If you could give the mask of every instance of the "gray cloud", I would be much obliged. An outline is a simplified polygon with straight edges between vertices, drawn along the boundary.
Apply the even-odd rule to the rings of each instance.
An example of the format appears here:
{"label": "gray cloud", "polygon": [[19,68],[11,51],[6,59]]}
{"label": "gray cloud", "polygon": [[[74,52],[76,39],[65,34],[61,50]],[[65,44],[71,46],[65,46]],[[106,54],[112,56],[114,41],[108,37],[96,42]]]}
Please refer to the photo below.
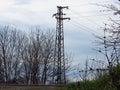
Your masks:
{"label": "gray cloud", "polygon": [[[88,39],[95,39],[91,36],[93,35],[88,34],[88,32],[82,33],[85,32],[78,27],[82,27],[81,24],[87,27],[87,31],[92,31],[88,29],[90,28],[94,29],[97,31],[95,28],[96,25],[92,26],[93,22],[98,21],[96,22],[103,23],[103,20],[98,17],[99,18],[93,17],[88,18],[90,19],[84,20],[89,17],[82,17],[81,14],[86,15],[86,14],[86,13],[79,13],[82,12],[86,12],[91,11],[95,9],[98,10],[97,6],[91,7],[87,5],[89,4],[87,3],[93,2],[97,2],[100,0],[69,0],[71,1],[65,0],[12,0],[12,4],[10,1],[11,0],[1,0],[0,9],[0,24],[11,24],[22,27],[24,28],[25,26],[30,27],[30,25],[39,25],[42,27],[50,27],[55,28],[55,24],[56,22],[55,18],[52,18],[52,14],[56,13],[56,7],[57,5],[61,5],[62,2],[64,6],[65,5],[70,5],[70,9],[71,9],[74,11],[79,12],[77,13],[71,12],[68,10],[64,12],[67,13],[69,12],[73,14],[69,15],[68,13],[66,17],[70,15],[71,19],[71,21],[74,20],[73,24],[77,24],[76,26],[70,24],[69,27],[66,23],[69,24],[69,22],[64,23],[66,28],[65,29],[65,48],[66,50],[75,54],[75,60],[79,60],[79,58],[81,58],[80,60],[82,60],[88,58],[86,57],[92,54],[91,51],[92,44],[90,40]],[[87,14],[87,15],[93,15],[90,13],[92,12],[88,13]],[[104,0],[99,1],[102,2],[106,0]],[[111,1],[113,0],[108,0]],[[6,4],[7,1],[7,6]],[[81,4],[83,3],[84,5]],[[87,4],[85,4],[86,2]],[[90,20],[91,18],[91,22]],[[83,28],[85,28],[84,26]],[[78,61],[80,62],[82,61]],[[1,6],[2,5],[4,6]],[[92,27],[89,27],[90,26]]]}
{"label": "gray cloud", "polygon": [[31,0],[14,0],[15,4],[20,5],[25,4],[29,4],[33,1]]}

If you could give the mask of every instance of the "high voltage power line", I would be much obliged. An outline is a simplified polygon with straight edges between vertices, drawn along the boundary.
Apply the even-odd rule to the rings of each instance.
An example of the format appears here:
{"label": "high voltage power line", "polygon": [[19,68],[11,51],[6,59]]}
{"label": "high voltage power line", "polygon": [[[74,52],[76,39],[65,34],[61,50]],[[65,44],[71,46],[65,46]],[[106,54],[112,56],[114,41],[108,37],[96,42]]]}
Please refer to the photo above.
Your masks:
{"label": "high voltage power line", "polygon": [[[88,32],[92,34],[94,34],[103,35],[97,32],[91,28],[87,27],[87,25],[83,25],[77,21],[73,19],[72,18],[70,22],[72,26],[73,24],[74,26],[79,28],[80,29]],[[100,25],[87,18],[82,17],[85,19],[89,22],[89,26],[91,23],[100,27],[102,27]],[[75,14],[80,17],[80,16],[83,17],[81,15],[79,16],[79,15],[75,13]],[[76,19],[81,21],[80,18],[78,18]],[[72,14],[73,12],[70,8],[70,11],[72,11]],[[96,28],[96,30],[97,30],[97,29]]]}
{"label": "high voltage power line", "polygon": [[[89,23],[89,25],[93,24],[100,27],[100,28],[103,27],[99,24],[93,21],[86,16],[84,16],[75,11],[71,9],[68,10],[73,14],[77,16],[76,19],[78,20],[72,19],[74,18],[71,19],[72,23],[71,25],[73,25],[81,29],[82,31],[82,29],[93,34],[97,34],[96,33],[99,35],[103,35],[99,33],[94,30],[93,29],[93,28],[88,27],[85,23],[84,25],[77,21],[80,20],[81,22],[81,19],[87,20],[87,23]],[[103,16],[107,15],[112,16],[109,14],[103,14]],[[102,16],[100,15],[94,15],[97,16]],[[92,14],[91,17],[94,17]],[[97,29],[96,28],[96,30],[97,30]]]}
{"label": "high voltage power line", "polygon": [[[68,7],[79,7],[88,6],[92,6],[96,4],[99,3],[99,4],[103,4],[114,3],[116,1],[112,1],[108,0],[109,1],[105,0],[107,1],[100,1],[93,3],[95,2],[91,3],[87,3],[83,1],[80,1],[80,4],[75,5],[71,5]],[[96,6],[97,6],[98,5],[96,5]]]}
{"label": "high voltage power line", "polygon": [[73,20],[71,20],[70,24],[80,29],[81,30],[85,31],[94,35],[98,34],[96,35],[103,35],[99,33],[94,31],[94,30],[79,23]]}
{"label": "high voltage power line", "polygon": [[100,26],[100,25],[94,22],[87,18],[86,18],[83,16],[74,11],[70,9],[70,11],[74,14],[78,16],[78,20],[80,17],[84,17],[82,18],[85,19],[90,22],[91,22],[96,25]]}

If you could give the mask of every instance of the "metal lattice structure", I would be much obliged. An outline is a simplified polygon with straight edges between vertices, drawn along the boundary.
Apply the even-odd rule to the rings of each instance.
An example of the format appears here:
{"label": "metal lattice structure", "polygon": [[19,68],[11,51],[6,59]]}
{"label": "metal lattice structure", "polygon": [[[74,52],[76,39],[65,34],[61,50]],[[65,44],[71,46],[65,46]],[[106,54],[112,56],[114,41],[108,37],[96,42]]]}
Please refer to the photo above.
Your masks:
{"label": "metal lattice structure", "polygon": [[52,16],[56,16],[55,17],[57,21],[56,28],[56,36],[55,45],[55,49],[54,64],[54,68],[53,72],[54,70],[53,75],[53,83],[58,85],[59,84],[65,84],[66,82],[66,78],[65,65],[64,50],[64,37],[63,24],[63,20],[69,19],[68,20],[71,18],[66,18],[62,17],[66,14],[63,13],[63,9],[66,9],[64,8],[68,9],[68,7],[67,6],[63,7],[61,6],[57,6],[57,13]]}

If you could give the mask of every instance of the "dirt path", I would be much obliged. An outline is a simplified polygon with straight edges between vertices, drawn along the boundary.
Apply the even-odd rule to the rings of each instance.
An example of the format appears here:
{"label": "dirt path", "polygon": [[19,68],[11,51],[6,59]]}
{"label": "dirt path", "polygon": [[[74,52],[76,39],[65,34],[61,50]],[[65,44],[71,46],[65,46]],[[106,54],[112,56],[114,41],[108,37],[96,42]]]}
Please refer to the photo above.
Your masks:
{"label": "dirt path", "polygon": [[51,86],[0,86],[0,90],[57,90],[58,88],[59,87]]}

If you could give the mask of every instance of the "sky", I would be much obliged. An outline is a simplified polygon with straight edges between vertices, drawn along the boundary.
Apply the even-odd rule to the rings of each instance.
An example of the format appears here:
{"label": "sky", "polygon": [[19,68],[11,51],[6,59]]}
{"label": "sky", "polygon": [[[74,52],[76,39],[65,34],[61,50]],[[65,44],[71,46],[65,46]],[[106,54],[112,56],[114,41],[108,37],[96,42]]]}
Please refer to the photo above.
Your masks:
{"label": "sky", "polygon": [[86,59],[91,58],[96,58],[99,56],[100,59],[101,57],[98,53],[93,50],[95,48],[96,42],[95,44],[95,39],[93,35],[94,34],[98,35],[102,35],[102,30],[104,26],[104,23],[108,23],[110,17],[113,17],[113,13],[111,12],[103,12],[103,10],[108,10],[104,7],[102,7],[96,4],[104,5],[105,4],[112,4],[112,3],[116,4],[118,0],[0,0],[0,25],[9,25],[17,27],[15,28],[20,28],[27,32],[29,32],[29,29],[30,27],[39,25],[42,29],[47,29],[47,28],[55,30],[56,25],[56,21],[55,18],[52,18],[52,15],[57,12],[57,7],[55,6],[69,6],[69,9],[64,11],[67,15],[64,17],[69,17],[71,18],[70,22],[69,20],[64,21],[64,26],[65,46],[65,53],[67,53],[71,55],[73,64],[79,64],[77,63],[83,64]]}

